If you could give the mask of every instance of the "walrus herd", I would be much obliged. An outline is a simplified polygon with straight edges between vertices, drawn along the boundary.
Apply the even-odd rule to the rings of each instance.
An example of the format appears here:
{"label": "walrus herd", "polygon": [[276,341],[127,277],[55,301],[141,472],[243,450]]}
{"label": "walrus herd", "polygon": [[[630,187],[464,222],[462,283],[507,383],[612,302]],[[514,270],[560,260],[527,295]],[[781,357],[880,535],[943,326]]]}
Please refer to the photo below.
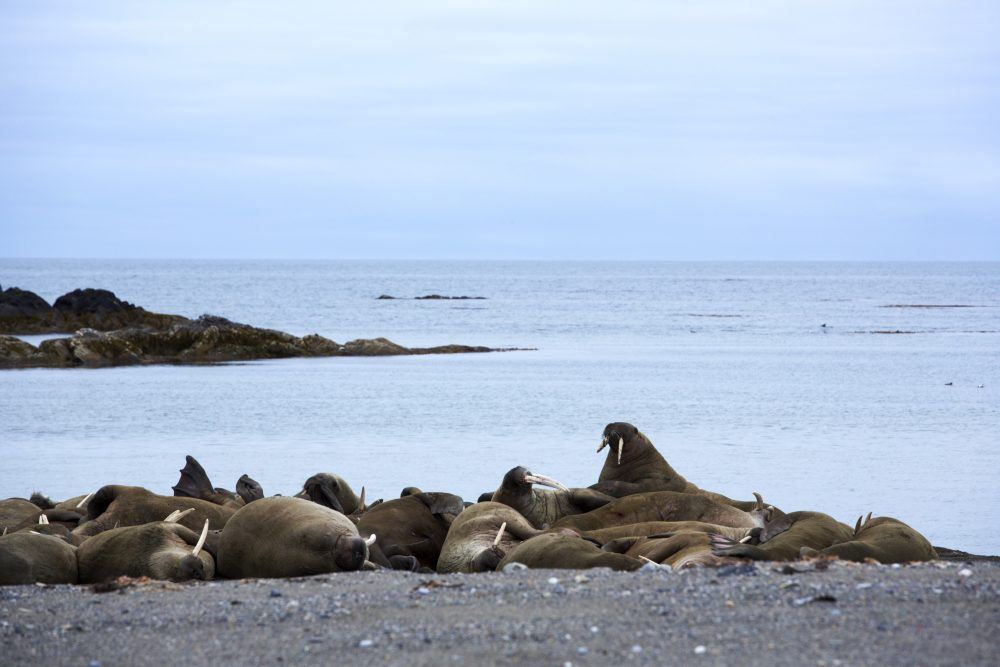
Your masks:
{"label": "walrus herd", "polygon": [[202,466],[189,455],[170,497],[137,486],[110,485],[56,504],[41,494],[0,501],[0,585],[43,583],[98,583],[124,576],[182,581],[221,578],[290,577],[345,571],[388,569],[445,573],[494,571],[518,565],[533,568],[609,568],[621,570],[668,566],[674,569],[739,562],[743,559],[785,561],[823,556],[862,562],[896,563],[937,559],[937,553],[925,537],[896,518],[859,518],[853,528],[823,513],[807,511],[782,512],[754,492],[755,500],[739,501],[700,488],[676,473],[646,436],[630,423],[616,422],[605,427],[598,452],[607,449],[607,457],[596,483],[586,488],[571,488],[519,465],[504,475],[497,489],[470,503],[453,494],[406,487],[397,499],[366,503],[364,486],[358,494],[344,478],[328,472],[311,476],[296,495],[266,497],[259,483],[243,474],[232,489],[214,487]]}

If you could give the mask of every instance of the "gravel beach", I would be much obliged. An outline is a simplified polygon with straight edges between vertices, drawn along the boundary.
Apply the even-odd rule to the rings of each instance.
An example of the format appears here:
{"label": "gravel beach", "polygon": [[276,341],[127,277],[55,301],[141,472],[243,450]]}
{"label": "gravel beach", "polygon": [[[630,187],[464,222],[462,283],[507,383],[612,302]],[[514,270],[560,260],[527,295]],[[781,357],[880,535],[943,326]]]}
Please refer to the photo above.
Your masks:
{"label": "gravel beach", "polygon": [[469,664],[681,664],[856,665],[860,664],[995,665],[1000,661],[1000,562],[938,562],[899,567],[818,562],[772,563],[686,570],[680,573],[650,570],[635,572],[544,570],[445,576],[395,572],[335,574],[300,579],[233,581],[187,584],[146,582],[103,593],[86,586],[28,586],[0,588],[0,637],[4,665],[239,664]]}

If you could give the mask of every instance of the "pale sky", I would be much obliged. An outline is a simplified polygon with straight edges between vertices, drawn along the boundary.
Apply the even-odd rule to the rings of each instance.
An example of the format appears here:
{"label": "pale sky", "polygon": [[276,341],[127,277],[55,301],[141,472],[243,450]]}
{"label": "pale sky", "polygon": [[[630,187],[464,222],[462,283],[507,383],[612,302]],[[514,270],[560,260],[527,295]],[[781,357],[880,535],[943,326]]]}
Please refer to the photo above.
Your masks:
{"label": "pale sky", "polygon": [[1000,259],[1000,2],[937,1],[537,2],[245,2],[3,0],[0,17],[0,257],[384,258],[481,259]]}

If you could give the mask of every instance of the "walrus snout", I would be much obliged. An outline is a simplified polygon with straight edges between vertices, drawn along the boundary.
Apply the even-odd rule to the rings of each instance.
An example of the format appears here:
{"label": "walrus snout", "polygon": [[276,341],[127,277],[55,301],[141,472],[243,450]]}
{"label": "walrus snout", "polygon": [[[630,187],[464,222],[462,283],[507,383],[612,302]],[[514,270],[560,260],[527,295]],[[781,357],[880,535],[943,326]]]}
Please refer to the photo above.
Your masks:
{"label": "walrus snout", "polygon": [[336,563],[341,570],[348,571],[352,571],[360,569],[368,557],[368,543],[364,538],[341,536],[338,541],[335,559]]}

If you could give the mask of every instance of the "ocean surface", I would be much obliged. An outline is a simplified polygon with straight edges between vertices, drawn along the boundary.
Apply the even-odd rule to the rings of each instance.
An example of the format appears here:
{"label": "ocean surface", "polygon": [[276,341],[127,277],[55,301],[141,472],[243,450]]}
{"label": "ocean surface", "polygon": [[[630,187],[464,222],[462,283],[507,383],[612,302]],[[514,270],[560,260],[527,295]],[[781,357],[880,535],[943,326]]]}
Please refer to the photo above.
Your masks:
{"label": "ocean surface", "polygon": [[[168,494],[187,453],[198,457],[218,486],[232,487],[241,473],[251,474],[270,495],[295,493],[312,472],[335,471],[371,498],[396,497],[405,485],[456,492],[471,500],[497,486],[505,471],[519,464],[575,487],[595,483],[604,457],[595,453],[605,423],[628,420],[645,432],[677,471],[702,487],[747,500],[755,490],[783,510],[820,510],[851,524],[861,513],[896,516],[940,545],[983,553],[1000,554],[1000,263],[672,263],[128,261],[0,259],[0,285],[34,290],[49,300],[77,287],[102,287],[150,310],[194,316],[207,313],[299,334],[318,333],[338,341],[381,335],[408,346],[453,343],[530,348],[537,351],[423,357],[300,359],[224,365],[0,371],[0,498],[41,490],[56,499],[90,491],[108,483],[135,484]],[[380,294],[409,297],[431,293],[488,297],[478,301],[376,300]],[[964,305],[968,308],[902,308],[898,305]]]}

